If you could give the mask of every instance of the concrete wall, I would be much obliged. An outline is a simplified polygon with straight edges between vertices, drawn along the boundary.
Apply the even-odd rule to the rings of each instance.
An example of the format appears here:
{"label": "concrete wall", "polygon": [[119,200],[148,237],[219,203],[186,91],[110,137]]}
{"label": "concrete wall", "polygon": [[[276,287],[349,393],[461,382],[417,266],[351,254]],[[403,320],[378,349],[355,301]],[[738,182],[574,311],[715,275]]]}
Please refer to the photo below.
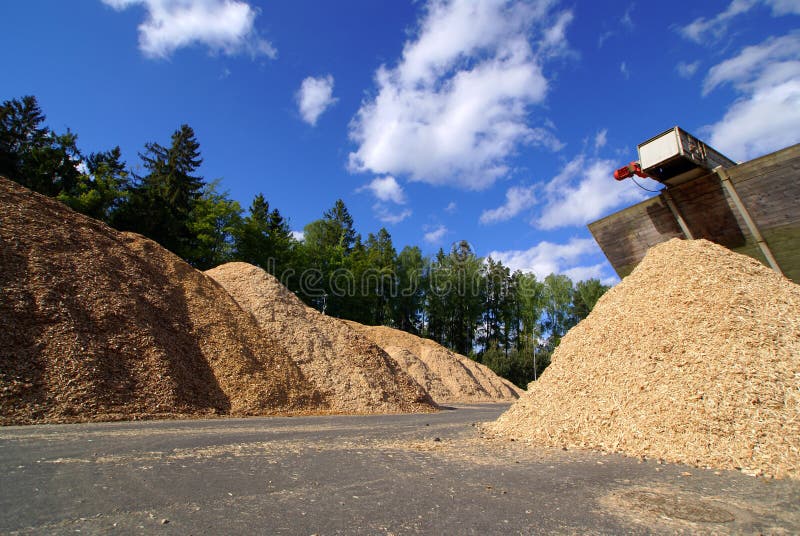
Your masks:
{"label": "concrete wall", "polygon": [[[800,284],[800,144],[727,169],[731,182],[785,275]],[[709,174],[668,189],[693,238],[704,238],[725,246],[734,251],[751,256],[766,264],[766,260],[742,216],[717,175]],[[628,275],[641,260],[651,246],[675,237],[686,237],[662,194],[604,218],[589,225],[589,229],[621,278]]]}

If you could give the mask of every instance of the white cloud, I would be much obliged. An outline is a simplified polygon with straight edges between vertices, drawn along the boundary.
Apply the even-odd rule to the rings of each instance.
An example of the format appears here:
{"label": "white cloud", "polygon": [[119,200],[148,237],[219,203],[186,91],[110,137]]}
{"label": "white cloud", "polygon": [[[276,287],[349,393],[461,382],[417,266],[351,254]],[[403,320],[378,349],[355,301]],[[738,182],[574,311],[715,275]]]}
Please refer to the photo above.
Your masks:
{"label": "white cloud", "polygon": [[589,268],[581,267],[585,257],[597,255],[600,251],[595,241],[589,238],[571,238],[567,244],[558,244],[547,241],[543,241],[526,250],[491,251],[488,256],[503,263],[513,271],[518,270],[534,274],[541,279],[552,273],[564,273],[575,279],[585,279],[593,277],[601,277],[604,264],[593,265]]}
{"label": "white cloud", "polygon": [[626,62],[622,61],[619,68],[621,73],[625,79],[629,79],[630,77],[630,72]]}
{"label": "white cloud", "polygon": [[774,15],[784,15],[789,14],[800,15],[800,3],[796,0],[766,0],[766,2],[772,9]]}
{"label": "white cloud", "polygon": [[598,279],[605,283],[606,280],[611,279],[607,274],[607,270],[608,264],[606,262],[585,266],[577,266],[564,270],[562,273],[574,281],[584,281],[590,279]]}
{"label": "white cloud", "polygon": [[320,77],[307,77],[302,81],[301,86],[296,95],[296,98],[300,113],[304,121],[314,127],[320,116],[327,108],[336,103],[338,99],[333,96],[334,78],[331,74]]}
{"label": "white cloud", "polygon": [[628,7],[621,18],[620,21],[626,28],[630,29],[634,29],[635,25],[633,20],[631,14],[636,4],[632,4],[628,6]]}
{"label": "white cloud", "polygon": [[700,17],[683,27],[679,28],[679,32],[686,38],[698,43],[704,43],[716,41],[726,34],[731,20],[737,16],[746,13],[756,6],[762,4],[770,8],[774,17],[791,14],[800,15],[800,3],[796,0],[732,0],[725,10],[710,18]]}
{"label": "white cloud", "polygon": [[385,202],[392,202],[398,204],[404,204],[406,200],[405,194],[401,186],[392,175],[388,175],[384,177],[377,177],[367,184],[358,189],[358,191],[368,190],[379,200]]}
{"label": "white cloud", "polygon": [[732,104],[720,121],[706,128],[710,132],[709,142],[724,153],[737,160],[746,160],[800,142],[800,31],[778,38],[770,37],[761,44],[744,48],[739,54],[712,67],[704,80],[703,93],[707,94],[723,84],[731,84],[740,94],[740,98]]}
{"label": "white cloud", "polygon": [[494,209],[484,211],[480,217],[480,222],[484,224],[492,223],[509,220],[523,211],[531,207],[536,203],[535,186],[523,187],[515,186],[508,189],[506,193],[506,202],[501,206]]}
{"label": "white cloud", "polygon": [[134,5],[142,5],[148,14],[146,20],[139,25],[139,48],[147,56],[153,58],[167,58],[177,49],[197,44],[205,45],[214,53],[222,53],[228,55],[247,53],[254,57],[263,56],[274,59],[278,53],[271,43],[260,37],[254,27],[254,21],[259,11],[242,0],[101,0],[106,4],[117,10],[123,10]]}
{"label": "white cloud", "polygon": [[684,62],[682,61],[677,64],[675,69],[679,76],[688,79],[692,77],[697,71],[701,62],[699,60],[691,63]]}
{"label": "white cloud", "polygon": [[758,0],[732,0],[726,9],[720,13],[709,19],[702,17],[696,19],[687,25],[679,29],[680,33],[687,39],[700,43],[718,39],[727,32],[727,28],[730,20],[740,14],[747,12],[758,3]]}
{"label": "white cloud", "polygon": [[730,83],[742,91],[758,90],[798,76],[800,57],[800,31],[777,38],[771,37],[757,45],[745,47],[739,54],[712,67],[709,71],[703,83],[703,94],[706,95],[720,85]]}
{"label": "white cloud", "polygon": [[293,230],[295,231],[291,231],[291,236],[296,240],[302,243],[305,239],[304,233],[303,231]]}
{"label": "white cloud", "polygon": [[440,243],[444,237],[449,231],[444,225],[440,225],[435,228],[425,233],[423,237],[423,240],[428,243],[434,245]]}
{"label": "white cloud", "polygon": [[604,147],[607,143],[607,133],[608,133],[607,129],[601,129],[595,136],[594,141],[594,145],[596,151]]}
{"label": "white cloud", "polygon": [[401,222],[412,215],[412,210],[408,209],[404,209],[398,212],[393,212],[385,205],[381,203],[377,203],[372,207],[376,218],[383,223],[396,224]]}
{"label": "white cloud", "polygon": [[[567,226],[584,225],[605,215],[613,209],[623,205],[643,200],[648,194],[630,181],[616,181],[612,178],[615,167],[613,160],[588,159],[582,154],[568,163],[559,174],[544,186],[545,203],[540,215],[532,223],[542,229],[553,229]],[[637,179],[648,188],[656,189],[658,184],[648,179]]]}
{"label": "white cloud", "polygon": [[398,223],[406,219],[412,215],[411,209],[405,209],[398,212],[394,212],[388,207],[386,203],[393,203],[399,205],[405,204],[407,200],[402,187],[393,176],[388,175],[384,177],[377,177],[367,184],[359,188],[357,192],[366,191],[370,191],[378,201],[372,207],[375,217],[382,222],[392,224]]}
{"label": "white cloud", "polygon": [[[452,0],[430,0],[415,37],[405,43],[401,59],[394,68],[380,67],[375,74],[377,94],[363,103],[350,125],[350,137],[359,147],[349,155],[349,166],[352,171],[409,176],[411,180],[437,184],[449,184],[471,189],[483,189],[508,172],[506,160],[523,144],[558,150],[562,145],[546,125],[530,125],[528,116],[531,106],[542,102],[549,87],[541,68],[542,58],[551,56],[566,48],[564,31],[572,16],[567,12],[550,14],[550,0],[523,2]],[[539,35],[536,47],[530,41],[532,35]]]}
{"label": "white cloud", "polygon": [[448,213],[451,214],[455,213],[457,209],[457,205],[456,202],[452,201],[443,209]]}

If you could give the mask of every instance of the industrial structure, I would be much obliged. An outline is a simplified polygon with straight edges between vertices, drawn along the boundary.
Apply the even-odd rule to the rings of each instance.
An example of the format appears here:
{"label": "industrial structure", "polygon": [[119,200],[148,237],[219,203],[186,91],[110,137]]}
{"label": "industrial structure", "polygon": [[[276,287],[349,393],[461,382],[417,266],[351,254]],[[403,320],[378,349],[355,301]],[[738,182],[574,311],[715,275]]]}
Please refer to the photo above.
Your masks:
{"label": "industrial structure", "polygon": [[638,145],[639,160],[617,170],[613,176],[618,180],[639,176],[651,178],[665,185],[658,195],[589,224],[590,231],[620,277],[628,275],[642,259],[650,247],[673,238],[706,239],[755,258],[800,284],[800,143],[747,162],[737,164],[679,127],[674,127]]}

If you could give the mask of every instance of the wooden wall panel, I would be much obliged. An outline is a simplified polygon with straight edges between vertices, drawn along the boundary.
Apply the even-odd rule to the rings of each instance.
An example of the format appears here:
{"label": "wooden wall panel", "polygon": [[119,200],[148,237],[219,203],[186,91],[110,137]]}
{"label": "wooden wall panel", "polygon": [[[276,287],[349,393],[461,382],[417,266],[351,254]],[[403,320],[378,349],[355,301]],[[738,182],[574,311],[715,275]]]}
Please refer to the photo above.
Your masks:
{"label": "wooden wall panel", "polygon": [[[731,182],[785,275],[800,284],[800,144],[736,166],[727,170]],[[669,189],[677,208],[694,238],[705,238],[736,251],[753,257],[766,264],[766,259],[736,206],[716,174],[708,174]],[[613,214],[589,225],[590,230],[620,277],[626,276],[642,259],[651,246],[675,237],[684,237],[677,221],[660,195]]]}

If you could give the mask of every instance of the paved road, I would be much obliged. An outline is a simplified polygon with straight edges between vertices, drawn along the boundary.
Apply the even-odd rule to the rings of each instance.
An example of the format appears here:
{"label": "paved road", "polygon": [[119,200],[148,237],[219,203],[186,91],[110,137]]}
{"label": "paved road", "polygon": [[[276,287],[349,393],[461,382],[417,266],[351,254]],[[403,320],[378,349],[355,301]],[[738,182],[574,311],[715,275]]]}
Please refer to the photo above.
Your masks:
{"label": "paved road", "polygon": [[732,472],[717,472],[594,453],[535,449],[519,443],[483,440],[473,423],[495,419],[506,405],[463,406],[431,415],[305,417],[115,423],[0,428],[0,533],[93,534],[474,534],[707,532],[800,533],[800,482],[767,481]]}

